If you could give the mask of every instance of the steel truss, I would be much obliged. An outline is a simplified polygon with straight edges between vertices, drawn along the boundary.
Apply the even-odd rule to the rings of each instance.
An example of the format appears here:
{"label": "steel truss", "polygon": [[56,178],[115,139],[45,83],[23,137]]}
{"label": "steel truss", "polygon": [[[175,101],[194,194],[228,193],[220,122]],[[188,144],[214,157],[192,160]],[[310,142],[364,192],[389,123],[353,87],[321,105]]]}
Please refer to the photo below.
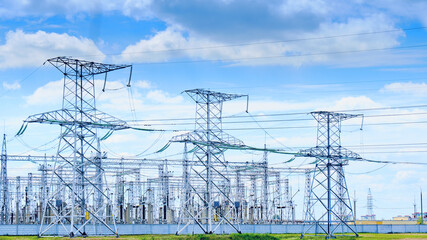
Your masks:
{"label": "steel truss", "polygon": [[[191,173],[185,170],[184,173],[189,174],[182,179],[187,179],[184,184],[183,195],[184,199],[181,205],[178,229],[176,234],[179,234],[192,223],[196,224],[207,234],[216,232],[221,224],[227,224],[240,233],[240,226],[237,220],[237,211],[235,198],[231,194],[231,180],[228,173],[228,164],[225,160],[224,155],[224,149],[219,146],[224,144],[236,146],[244,146],[243,142],[223,132],[222,127],[222,107],[224,102],[243,97],[247,97],[247,95],[228,94],[201,89],[194,89],[185,91],[196,103],[195,131],[186,134],[173,137],[171,142],[189,142],[195,145],[196,149],[193,154],[193,158],[201,163],[202,166],[190,165]],[[202,180],[203,184],[197,186],[192,183],[198,180]]]}
{"label": "steel truss", "polygon": [[[51,190],[43,212],[43,219],[40,226],[39,236],[49,235],[49,230],[56,225],[60,225],[72,237],[80,235],[86,236],[86,226],[90,223],[102,224],[114,234],[118,235],[111,211],[106,211],[106,205],[113,206],[105,184],[105,176],[102,161],[104,157],[99,146],[98,129],[106,129],[110,131],[130,128],[125,122],[96,109],[95,98],[95,75],[104,74],[106,80],[108,72],[131,67],[131,65],[118,65],[98,63],[64,57],[58,57],[46,60],[64,74],[63,98],[62,109],[30,116],[23,122],[30,123],[39,123],[56,124],[61,126],[61,131],[56,160],[52,170]],[[71,176],[64,178],[62,174],[71,172]],[[114,226],[110,226],[107,222],[113,222]]]}
{"label": "steel truss", "polygon": [[301,235],[301,238],[311,230],[317,233],[326,234],[326,238],[333,238],[336,232],[343,234],[350,232],[358,236],[352,208],[344,173],[343,166],[348,164],[348,160],[353,159],[361,159],[360,155],[342,147],[340,138],[341,128],[341,121],[362,116],[358,114],[348,114],[323,111],[310,113],[318,121],[317,138],[317,143],[316,147],[300,151],[300,156],[311,157],[316,157],[316,163],[310,188],[306,202],[304,223]]}
{"label": "steel truss", "polygon": [[0,223],[3,224],[10,224],[10,199],[8,187],[7,168],[7,155],[6,140],[6,136],[5,133],[3,136],[3,140],[1,156],[1,173],[0,177],[1,181],[0,206]]}

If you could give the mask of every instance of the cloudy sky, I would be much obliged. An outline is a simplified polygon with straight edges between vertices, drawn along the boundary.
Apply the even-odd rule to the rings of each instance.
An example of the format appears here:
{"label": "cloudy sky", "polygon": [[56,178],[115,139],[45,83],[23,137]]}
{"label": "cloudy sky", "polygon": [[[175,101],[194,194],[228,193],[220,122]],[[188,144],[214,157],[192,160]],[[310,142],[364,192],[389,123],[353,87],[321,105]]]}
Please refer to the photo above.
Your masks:
{"label": "cloudy sky", "polygon": [[[61,73],[43,62],[47,59],[58,55],[110,63],[133,63],[132,88],[125,88],[129,72],[123,71],[111,75],[105,92],[101,92],[102,78],[97,83],[97,107],[124,120],[146,120],[153,128],[184,131],[193,129],[192,120],[154,122],[150,119],[194,118],[195,104],[182,91],[187,89],[202,88],[231,93],[250,94],[249,113],[245,113],[245,100],[238,100],[224,104],[224,116],[239,116],[225,120],[224,129],[250,146],[262,147],[265,143],[270,147],[296,151],[316,145],[316,123],[307,113],[318,110],[331,110],[365,114],[363,130],[360,131],[361,118],[343,123],[342,144],[368,159],[399,162],[425,162],[427,124],[427,74],[427,27],[426,2],[421,0],[369,1],[278,0],[156,1],[147,0],[93,1],[70,0],[65,2],[44,0],[34,1],[0,1],[0,91],[3,128],[9,139],[8,150],[9,154],[54,154],[59,132],[58,127],[31,125],[22,137],[14,137],[25,118],[33,114],[61,108],[62,86]],[[425,166],[404,164],[351,163],[346,169],[351,198],[356,193],[358,216],[366,214],[366,195],[369,187],[374,197],[374,211],[380,219],[413,213],[414,197],[419,211],[419,189],[426,186]],[[151,153],[162,147],[175,133],[151,133],[124,131],[115,134],[102,143],[103,148],[112,156],[132,156]],[[290,180],[296,196],[298,215],[302,210],[303,176],[290,175]],[[298,159],[291,164],[283,164],[289,157],[269,155],[272,166],[309,166],[310,159]],[[228,160],[260,161],[261,153],[229,153]],[[16,164],[10,163],[10,175],[15,176],[37,168],[31,164]],[[182,146],[178,146],[155,156],[160,158],[182,152]]]}

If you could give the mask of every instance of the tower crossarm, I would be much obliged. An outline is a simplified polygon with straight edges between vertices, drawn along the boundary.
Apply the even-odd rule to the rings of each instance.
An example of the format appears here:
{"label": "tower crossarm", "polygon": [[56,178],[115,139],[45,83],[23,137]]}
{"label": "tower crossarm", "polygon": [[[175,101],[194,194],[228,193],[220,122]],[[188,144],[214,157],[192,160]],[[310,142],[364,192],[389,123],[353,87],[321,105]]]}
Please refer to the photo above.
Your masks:
{"label": "tower crossarm", "polygon": [[328,118],[327,117],[329,114],[329,121],[334,122],[338,122],[349,119],[363,116],[363,114],[350,114],[333,112],[323,111],[316,111],[310,113],[316,120],[320,122],[323,121],[327,121]]}
{"label": "tower crossarm", "polygon": [[57,57],[46,60],[56,68],[68,76],[76,76],[80,77],[80,73],[82,77],[91,76],[99,74],[102,74],[113,71],[126,68],[131,67],[131,65],[127,65],[121,64],[122,65],[114,64],[110,64],[98,63],[90,61],[75,59],[62,56]]}
{"label": "tower crossarm", "polygon": [[[29,123],[38,123],[57,124],[62,126],[69,125],[73,125],[77,124],[83,126],[94,128],[106,129],[117,130],[121,130],[130,128],[130,126],[124,121],[114,117],[108,114],[98,111],[95,112],[97,113],[81,112],[73,110],[62,109],[33,115],[28,117],[24,122]],[[76,116],[82,114],[83,116],[83,120],[77,120]]]}
{"label": "tower crossarm", "polygon": [[208,103],[206,102],[213,103],[219,103],[223,102],[228,101],[242,97],[248,97],[248,95],[233,94],[223,93],[213,91],[202,89],[193,89],[184,91],[186,93],[197,103]]}
{"label": "tower crossarm", "polygon": [[[210,133],[216,136],[211,138],[214,138],[208,142],[220,148],[222,147],[220,146],[245,147],[244,142],[224,132],[221,132],[216,134]],[[197,143],[208,144],[205,139],[204,134],[203,132],[199,131],[194,131],[172,137],[171,142],[186,142]]]}
{"label": "tower crossarm", "polygon": [[329,158],[334,159],[346,159],[350,160],[353,159],[357,159],[359,160],[363,158],[358,154],[352,151],[340,146],[336,147],[332,147],[329,149],[330,151],[329,155],[328,153],[328,148],[324,147],[317,147],[319,146],[307,149],[306,149],[299,152],[298,156],[305,157]]}

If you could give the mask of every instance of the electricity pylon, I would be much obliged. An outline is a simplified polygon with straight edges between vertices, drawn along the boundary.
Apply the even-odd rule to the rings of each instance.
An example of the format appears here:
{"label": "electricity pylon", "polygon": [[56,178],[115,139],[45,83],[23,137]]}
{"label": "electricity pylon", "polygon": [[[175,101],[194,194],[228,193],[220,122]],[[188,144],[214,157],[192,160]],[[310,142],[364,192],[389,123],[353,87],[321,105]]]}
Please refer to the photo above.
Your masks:
{"label": "electricity pylon", "polygon": [[373,198],[370,187],[368,190],[367,199],[367,214],[368,220],[375,220],[375,215],[373,211]]}
{"label": "electricity pylon", "polygon": [[4,133],[3,140],[1,156],[1,177],[0,175],[1,183],[0,208],[0,223],[3,224],[10,224],[10,199],[8,187],[7,168],[7,155],[6,140],[6,136]]}
{"label": "electricity pylon", "polygon": [[[188,209],[181,209],[181,211],[177,233],[179,234],[192,223],[197,224],[202,230],[206,234],[214,233],[219,227],[223,223],[227,224],[240,233],[240,228],[237,218],[237,213],[235,203],[230,193],[231,183],[228,172],[228,167],[224,157],[224,153],[225,149],[220,147],[225,145],[234,146],[244,146],[243,142],[222,131],[222,107],[224,102],[243,97],[247,97],[247,95],[228,94],[201,89],[185,90],[185,92],[196,102],[196,109],[195,130],[189,133],[173,137],[171,142],[186,142],[194,144],[196,147],[192,157],[200,162],[203,166],[191,166],[190,178],[184,185],[189,189],[184,189],[183,194],[187,201],[199,202],[201,206],[196,210],[194,203],[192,208]],[[183,204],[180,206],[188,206],[188,204]],[[202,184],[193,184],[202,182]],[[189,192],[191,196],[187,196]]]}
{"label": "electricity pylon", "polygon": [[[50,235],[49,230],[56,225],[61,225],[70,238],[78,235],[87,236],[86,227],[90,222],[104,225],[113,234],[118,234],[114,219],[114,227],[107,225],[107,218],[109,222],[115,217],[106,212],[106,204],[113,205],[105,186],[106,181],[102,162],[103,158],[99,144],[98,129],[105,129],[111,131],[130,128],[127,123],[96,109],[95,98],[95,75],[104,74],[106,80],[108,72],[131,67],[131,65],[118,65],[98,63],[64,57],[57,57],[46,60],[64,74],[64,81],[62,109],[29,116],[24,122],[31,123],[55,124],[61,126],[61,131],[56,160],[52,173],[51,184],[60,184],[55,191],[51,191],[46,204],[38,236]],[[64,172],[71,173],[64,176]],[[96,198],[91,198],[92,193]]]}
{"label": "electricity pylon", "polygon": [[299,156],[312,157],[316,157],[316,163],[305,209],[305,217],[301,237],[302,239],[306,233],[314,227],[315,234],[326,234],[326,238],[333,238],[335,232],[341,231],[343,235],[347,232],[351,232],[358,236],[355,223],[347,186],[343,169],[343,165],[348,165],[348,160],[355,159],[361,159],[360,155],[342,147],[340,135],[341,131],[341,121],[363,116],[359,114],[348,114],[323,111],[310,113],[318,121],[317,136],[317,143],[316,147],[300,151]]}

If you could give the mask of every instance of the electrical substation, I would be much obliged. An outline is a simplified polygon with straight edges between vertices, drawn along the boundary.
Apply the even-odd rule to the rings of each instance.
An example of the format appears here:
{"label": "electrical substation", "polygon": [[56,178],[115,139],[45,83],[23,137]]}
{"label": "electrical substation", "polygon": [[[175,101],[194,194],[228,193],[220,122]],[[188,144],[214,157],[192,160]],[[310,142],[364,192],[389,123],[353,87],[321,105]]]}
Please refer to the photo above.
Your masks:
{"label": "electrical substation", "polygon": [[[238,99],[247,101],[245,112],[250,111],[250,100],[248,95],[225,93],[203,89],[182,90],[187,97],[193,100],[195,105],[194,130],[174,135],[157,153],[165,152],[171,145],[181,148],[183,153],[173,159],[149,157],[140,158],[110,157],[107,151],[101,147],[101,142],[117,131],[164,131],[153,126],[147,127],[135,126],[119,118],[98,110],[96,106],[95,78],[102,78],[108,84],[108,73],[119,70],[129,79],[128,88],[132,85],[132,66],[98,63],[64,57],[59,57],[46,60],[61,73],[63,78],[63,90],[62,107],[58,110],[34,114],[25,119],[16,136],[21,135],[34,124],[45,124],[58,130],[57,152],[53,155],[9,155],[7,149],[7,136],[3,137],[1,160],[1,225],[31,227],[37,231],[32,233],[41,237],[56,235],[73,237],[77,236],[158,233],[188,234],[195,233],[239,233],[257,229],[273,228],[280,232],[300,233],[302,238],[308,234],[322,234],[329,238],[345,234],[356,236],[361,230],[356,223],[351,199],[345,176],[345,167],[352,160],[359,161],[364,159],[358,154],[341,146],[341,122],[358,117],[362,123],[363,115],[324,111],[310,112],[317,124],[317,144],[311,148],[292,152],[282,149],[248,145],[223,129],[223,106],[234,100]],[[269,157],[273,154],[281,154],[291,161],[303,157],[312,159],[311,167],[288,167],[285,162],[279,165],[270,166]],[[30,162],[38,165],[38,171],[15,177],[8,176],[8,162]],[[258,161],[245,161],[226,158],[225,152],[234,150],[260,153],[263,157]],[[295,173],[303,178],[303,202],[296,202],[295,195],[290,179]],[[303,218],[296,218],[296,205],[303,213]],[[125,230],[132,229],[145,229],[132,232]],[[316,139],[315,131],[312,139]],[[373,216],[371,202],[370,211]]]}

